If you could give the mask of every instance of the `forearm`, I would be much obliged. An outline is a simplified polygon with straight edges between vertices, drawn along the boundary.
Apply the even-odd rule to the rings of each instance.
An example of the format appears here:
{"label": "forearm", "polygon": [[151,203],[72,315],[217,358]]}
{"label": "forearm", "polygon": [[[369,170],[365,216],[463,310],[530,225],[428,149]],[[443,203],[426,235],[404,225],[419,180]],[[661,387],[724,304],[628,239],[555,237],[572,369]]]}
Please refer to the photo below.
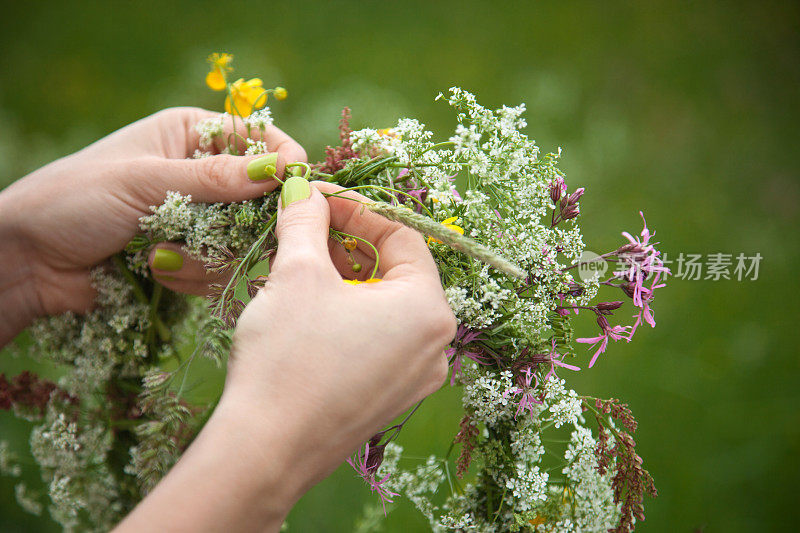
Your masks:
{"label": "forearm", "polygon": [[278,531],[292,505],[319,477],[309,473],[298,437],[303,436],[281,410],[275,409],[259,413],[256,417],[244,412],[243,406],[227,403],[223,400],[205,427],[178,463],[158,485],[116,529],[117,533],[145,531]]}
{"label": "forearm", "polygon": [[14,221],[12,201],[6,190],[0,193],[0,259],[0,318],[0,348],[4,346],[41,314],[41,307],[35,287],[32,267],[27,257],[23,239]]}

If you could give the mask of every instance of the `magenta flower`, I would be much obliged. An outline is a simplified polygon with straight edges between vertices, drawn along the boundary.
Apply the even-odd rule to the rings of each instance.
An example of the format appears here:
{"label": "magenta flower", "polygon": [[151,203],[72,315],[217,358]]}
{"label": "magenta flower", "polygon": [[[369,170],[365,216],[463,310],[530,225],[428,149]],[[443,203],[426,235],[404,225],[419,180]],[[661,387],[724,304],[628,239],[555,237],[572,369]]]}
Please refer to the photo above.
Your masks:
{"label": "magenta flower", "polygon": [[630,341],[630,335],[625,335],[631,328],[631,326],[621,326],[617,325],[612,327],[604,316],[598,316],[597,321],[601,328],[602,332],[600,336],[589,338],[579,338],[575,340],[580,343],[592,344],[592,348],[599,345],[599,347],[590,361],[589,368],[593,366],[600,354],[604,353],[608,345],[609,339],[616,341],[623,340]]}
{"label": "magenta flower", "polygon": [[666,283],[657,283],[660,279],[661,273],[659,272],[654,277],[650,287],[642,287],[640,292],[641,302],[639,314],[633,316],[636,320],[630,332],[630,338],[632,338],[639,325],[644,322],[648,323],[651,327],[655,327],[656,324],[654,318],[653,311],[650,306],[650,303],[653,299],[653,294],[655,290],[666,286]]}
{"label": "magenta flower", "polygon": [[377,492],[381,500],[384,512],[386,515],[385,502],[393,503],[392,496],[397,496],[398,494],[391,491],[384,485],[389,478],[389,474],[385,475],[382,479],[378,480],[376,476],[378,468],[382,462],[386,444],[380,445],[379,443],[385,432],[380,432],[371,438],[365,445],[363,452],[359,450],[351,457],[346,460],[364,480],[368,485],[372,492]]}
{"label": "magenta flower", "polygon": [[538,385],[538,378],[532,370],[530,365],[521,374],[522,381],[521,386],[515,387],[508,389],[504,392],[503,397],[506,398],[510,395],[522,394],[515,414],[515,419],[523,412],[527,410],[532,418],[534,415],[534,405],[542,404],[542,401],[535,396],[535,390]]}
{"label": "magenta flower", "polygon": [[546,354],[539,354],[527,355],[527,349],[523,350],[520,358],[525,361],[523,368],[517,376],[517,386],[506,390],[503,395],[504,398],[513,395],[522,394],[515,415],[516,419],[521,412],[528,411],[532,417],[534,413],[533,405],[543,402],[534,394],[539,382],[534,370],[541,364],[549,364],[550,367],[544,378],[545,381],[552,376],[556,376],[555,368],[560,367],[579,372],[579,367],[562,362],[564,355],[557,352],[555,338],[553,338],[551,351]]}
{"label": "magenta flower", "polygon": [[[629,333],[629,339],[632,337],[639,325],[645,322],[655,328],[655,322],[651,304],[656,289],[664,287],[666,283],[659,283],[662,275],[670,274],[670,270],[664,265],[660,257],[661,252],[655,249],[655,243],[649,242],[653,235],[648,228],[643,214],[640,210],[643,223],[641,238],[633,236],[627,232],[621,233],[628,239],[629,243],[620,248],[618,256],[626,266],[623,270],[613,273],[625,281],[621,288],[632,298],[634,306],[640,309],[638,314],[633,316],[636,320]],[[648,278],[652,280],[649,287],[645,287],[645,282]]]}
{"label": "magenta flower", "polygon": [[466,350],[465,346],[470,343],[480,339],[481,332],[473,331],[460,324],[457,329],[456,335],[451,346],[444,352],[452,366],[452,371],[450,384],[455,386],[456,377],[462,373],[462,369],[463,357],[466,357],[482,365],[487,365],[491,364],[491,359],[482,354],[480,351],[474,351]]}
{"label": "magenta flower", "polygon": [[554,337],[551,341],[552,343],[552,347],[548,361],[550,365],[550,369],[545,376],[545,381],[552,376],[556,376],[555,367],[565,368],[574,371],[580,371],[579,367],[562,362],[564,355],[557,352],[556,347],[556,341]]}
{"label": "magenta flower", "polygon": [[[655,249],[655,243],[649,243],[652,235],[647,227],[643,213],[639,211],[643,221],[643,229],[641,233],[641,238],[634,238],[628,231],[621,234],[628,239],[629,243],[619,249],[619,257],[626,266],[623,270],[613,273],[619,277],[633,283],[632,287],[626,287],[626,292],[630,293],[635,306],[643,308],[643,300],[644,280],[651,276],[658,276],[669,273],[669,269],[664,266],[663,262],[659,257],[661,253]],[[655,282],[651,284],[650,295],[652,298],[652,290],[656,289]]]}

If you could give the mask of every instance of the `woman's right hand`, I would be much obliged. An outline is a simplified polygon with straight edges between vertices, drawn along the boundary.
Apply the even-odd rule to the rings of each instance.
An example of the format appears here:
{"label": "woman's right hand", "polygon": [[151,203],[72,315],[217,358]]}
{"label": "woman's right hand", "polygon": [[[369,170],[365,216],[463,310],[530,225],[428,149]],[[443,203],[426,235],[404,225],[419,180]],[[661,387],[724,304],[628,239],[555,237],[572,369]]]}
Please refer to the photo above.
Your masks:
{"label": "woman's right hand", "polygon": [[[175,468],[122,525],[146,526],[149,517],[159,517],[152,525],[168,529],[171,523],[182,530],[246,530],[277,529],[293,504],[310,487],[334,470],[346,457],[399,414],[439,388],[448,375],[444,349],[455,335],[456,321],[446,301],[435,264],[421,234],[366,210],[359,202],[320,194],[341,190],[336,185],[290,177],[284,185],[277,227],[278,251],[266,285],[246,308],[238,322],[223,396],[208,424]],[[346,263],[340,246],[329,249],[328,227],[367,239],[378,249],[382,282],[353,285],[344,283],[339,272]],[[357,260],[364,263],[362,273],[369,272],[370,248],[358,245]],[[350,191],[341,195],[366,199]]]}
{"label": "woman's right hand", "polygon": [[[339,186],[317,181],[308,189],[310,197],[287,204],[279,213],[277,229],[279,247],[268,281],[239,319],[223,400],[258,413],[270,412],[282,424],[290,424],[305,439],[300,445],[306,465],[315,464],[314,482],[329,473],[346,456],[404,410],[439,388],[447,375],[447,361],[443,351],[455,334],[456,323],[442,290],[437,268],[421,234],[364,209],[360,203],[319,193],[340,191]],[[336,266],[341,245],[329,250],[328,227],[371,241],[379,252],[380,283],[345,284]],[[283,186],[282,197],[302,198],[306,181],[296,177]],[[359,262],[363,262],[362,274],[372,270],[370,247],[358,241]],[[345,196],[366,201],[364,197],[348,191]]]}

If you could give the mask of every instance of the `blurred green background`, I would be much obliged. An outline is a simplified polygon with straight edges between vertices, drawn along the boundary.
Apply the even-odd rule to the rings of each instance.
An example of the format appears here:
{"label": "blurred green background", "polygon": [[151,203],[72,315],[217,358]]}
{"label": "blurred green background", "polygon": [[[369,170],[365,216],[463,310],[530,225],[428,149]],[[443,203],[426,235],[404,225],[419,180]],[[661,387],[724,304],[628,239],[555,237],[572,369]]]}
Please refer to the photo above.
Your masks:
{"label": "blurred green background", "polygon": [[[352,106],[355,125],[391,126],[399,116],[415,116],[443,135],[454,126],[453,113],[433,96],[455,84],[476,92],[485,105],[528,103],[528,133],[546,150],[564,149],[563,167],[572,186],[585,185],[582,223],[589,248],[600,253],[620,244],[620,230],[640,231],[640,208],[672,260],[680,253],[762,253],[758,281],[673,281],[656,301],[658,328],[643,330],[631,345],[617,345],[592,369],[567,378],[581,393],[624,398],[639,417],[638,446],[661,494],[646,505],[647,519],[640,531],[788,531],[799,520],[797,483],[800,472],[799,360],[796,340],[798,312],[798,135],[800,72],[800,11],[796,2],[617,2],[200,2],[2,2],[0,33],[0,187],[135,120],[170,105],[197,105],[220,110],[222,100],[204,86],[205,56],[214,50],[234,53],[237,74],[263,76],[266,85],[287,86],[291,98],[272,106],[277,124],[301,142],[315,161],[325,144],[337,142],[335,126],[342,106]],[[364,503],[374,498],[348,468],[341,468],[298,503],[288,520],[293,531],[350,531]],[[400,439],[411,454],[443,453],[458,426],[458,391],[442,390],[422,410]],[[15,505],[12,479],[0,477],[0,532],[55,530],[52,520],[24,515]],[[425,523],[406,501],[388,516],[385,531],[426,531]],[[25,454],[30,425],[0,412],[0,437]],[[2,353],[0,371],[15,374],[33,363]]]}

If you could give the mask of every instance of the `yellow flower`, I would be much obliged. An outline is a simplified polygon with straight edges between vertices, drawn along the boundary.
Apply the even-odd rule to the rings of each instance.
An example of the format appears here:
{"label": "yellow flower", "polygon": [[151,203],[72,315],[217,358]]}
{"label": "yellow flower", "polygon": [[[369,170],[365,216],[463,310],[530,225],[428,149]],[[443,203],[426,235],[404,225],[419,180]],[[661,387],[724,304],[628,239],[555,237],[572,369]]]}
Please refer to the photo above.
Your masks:
{"label": "yellow flower", "polygon": [[262,80],[258,78],[254,78],[247,81],[241,78],[231,84],[230,90],[230,94],[225,101],[225,108],[226,112],[242,117],[248,117],[255,110],[265,105],[267,100],[267,92],[264,90]]}
{"label": "yellow flower", "polygon": [[226,74],[232,70],[230,64],[234,58],[231,54],[223,53],[212,53],[207,59],[211,66],[211,70],[206,77],[206,83],[212,90],[219,91],[226,89]]}
{"label": "yellow flower", "polygon": [[282,101],[280,100],[285,100],[288,96],[288,91],[283,87],[276,87],[273,92],[274,95],[277,100]]}
{"label": "yellow flower", "polygon": [[393,128],[385,128],[381,129],[377,130],[378,135],[390,137],[395,138],[400,138],[400,136],[395,132]]}
{"label": "yellow flower", "polygon": [[[451,217],[441,222],[441,224],[452,231],[456,232],[462,235],[464,234],[464,229],[457,225],[453,224],[457,219],[459,217]],[[429,236],[427,242],[429,245],[433,242],[438,243],[442,243],[442,241],[435,238]]]}
{"label": "yellow flower", "polygon": [[355,285],[369,283],[377,283],[382,281],[382,279],[380,278],[371,278],[364,281],[343,279],[343,281],[348,284]]}

